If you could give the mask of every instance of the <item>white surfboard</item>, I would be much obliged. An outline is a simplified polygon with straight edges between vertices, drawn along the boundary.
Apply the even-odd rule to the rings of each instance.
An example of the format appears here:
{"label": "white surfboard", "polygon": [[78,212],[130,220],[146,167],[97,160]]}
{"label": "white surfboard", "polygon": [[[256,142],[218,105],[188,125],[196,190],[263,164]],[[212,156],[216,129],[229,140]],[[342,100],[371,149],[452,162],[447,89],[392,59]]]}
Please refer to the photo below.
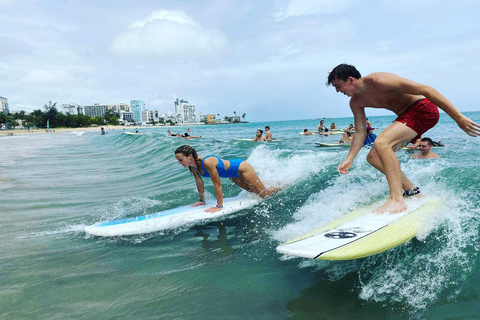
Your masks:
{"label": "white surfboard", "polygon": [[423,198],[408,201],[408,209],[404,212],[393,214],[373,214],[373,210],[377,205],[358,210],[345,215],[320,228],[295,239],[282,244],[276,248],[277,252],[300,257],[327,260],[348,260],[361,258],[380,253],[406,242],[415,237],[426,219],[438,208],[440,201]]}
{"label": "white surfboard", "polygon": [[336,143],[323,143],[317,142],[315,143],[317,146],[324,147],[339,147],[348,148],[352,145],[350,144],[344,143],[340,144]]}
{"label": "white surfboard", "polygon": [[141,133],[127,132],[123,132],[124,134],[131,135],[141,135]]}
{"label": "white surfboard", "polygon": [[229,214],[252,207],[262,200],[255,195],[249,194],[230,198],[225,198],[223,203],[224,207],[222,210],[213,213],[205,212],[205,210],[216,205],[216,200],[211,200],[207,201],[205,206],[193,207],[189,206],[185,206],[143,216],[104,222],[100,222],[85,228],[85,233],[100,236],[113,236],[130,235],[154,232],[174,228],[194,222],[209,220],[214,220]]}

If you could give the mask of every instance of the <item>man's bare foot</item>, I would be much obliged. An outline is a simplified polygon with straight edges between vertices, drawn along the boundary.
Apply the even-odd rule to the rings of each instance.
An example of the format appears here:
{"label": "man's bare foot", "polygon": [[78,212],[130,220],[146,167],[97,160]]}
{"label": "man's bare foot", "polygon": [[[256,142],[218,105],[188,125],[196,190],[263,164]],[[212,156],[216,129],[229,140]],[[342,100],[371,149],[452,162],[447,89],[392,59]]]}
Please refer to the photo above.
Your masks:
{"label": "man's bare foot", "polygon": [[393,213],[397,213],[403,211],[407,209],[407,205],[405,201],[402,199],[402,201],[396,201],[389,199],[386,203],[381,206],[373,211],[374,213],[378,214]]}

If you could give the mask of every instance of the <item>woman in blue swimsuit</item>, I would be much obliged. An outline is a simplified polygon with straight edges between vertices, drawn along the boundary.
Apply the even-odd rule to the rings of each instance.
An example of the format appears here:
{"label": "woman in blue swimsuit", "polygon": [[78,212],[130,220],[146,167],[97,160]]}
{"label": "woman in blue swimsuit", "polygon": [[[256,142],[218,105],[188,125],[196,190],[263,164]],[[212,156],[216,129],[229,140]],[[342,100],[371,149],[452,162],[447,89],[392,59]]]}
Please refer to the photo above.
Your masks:
{"label": "woman in blue swimsuit", "polygon": [[276,189],[272,187],[267,189],[262,182],[251,165],[242,159],[224,160],[214,155],[202,156],[198,156],[194,148],[187,145],[183,145],[175,150],[175,156],[179,163],[190,170],[194,176],[199,194],[200,199],[191,206],[196,206],[205,205],[204,184],[201,177],[210,177],[214,185],[217,202],[217,206],[204,210],[207,212],[215,212],[223,209],[223,193],[220,178],[230,178],[236,184],[243,189],[255,193],[261,197],[266,197],[274,193]]}

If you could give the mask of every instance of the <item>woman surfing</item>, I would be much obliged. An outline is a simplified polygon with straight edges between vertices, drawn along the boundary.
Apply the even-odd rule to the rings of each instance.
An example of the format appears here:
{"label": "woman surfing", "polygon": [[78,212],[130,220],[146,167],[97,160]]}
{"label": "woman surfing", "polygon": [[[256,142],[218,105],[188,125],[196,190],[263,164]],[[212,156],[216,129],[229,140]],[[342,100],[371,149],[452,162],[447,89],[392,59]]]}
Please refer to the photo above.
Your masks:
{"label": "woman surfing", "polygon": [[175,157],[179,163],[186,168],[188,167],[190,171],[194,176],[199,194],[199,200],[192,205],[193,207],[205,205],[204,185],[202,177],[210,177],[214,185],[217,202],[216,206],[204,210],[207,212],[216,212],[222,210],[223,206],[223,193],[220,178],[230,178],[230,180],[243,189],[255,193],[263,198],[271,195],[279,190],[273,187],[266,188],[251,165],[242,159],[224,160],[214,155],[198,156],[194,148],[184,144],[175,150]]}

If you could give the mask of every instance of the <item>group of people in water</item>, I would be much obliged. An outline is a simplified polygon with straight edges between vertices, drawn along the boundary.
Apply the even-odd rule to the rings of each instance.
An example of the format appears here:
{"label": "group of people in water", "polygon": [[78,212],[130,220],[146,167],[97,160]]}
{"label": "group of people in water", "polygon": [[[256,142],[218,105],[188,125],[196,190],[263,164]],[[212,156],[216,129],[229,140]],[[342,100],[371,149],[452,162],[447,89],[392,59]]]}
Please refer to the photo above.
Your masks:
{"label": "group of people in water", "polygon": [[189,139],[196,138],[204,138],[201,136],[194,136],[187,133],[192,131],[189,129],[186,130],[188,131],[183,134],[177,133],[173,133],[169,130],[167,130],[167,136],[182,138],[189,140]]}
{"label": "group of people in water", "polygon": [[263,135],[264,130],[259,129],[256,131],[256,135],[254,137],[252,141],[255,142],[268,142],[273,140],[273,135],[271,131],[269,126],[265,126],[265,135]]}
{"label": "group of people in water", "polygon": [[[342,64],[334,68],[328,75],[327,86],[332,85],[336,91],[350,97],[350,105],[354,118],[354,123],[343,134],[341,141],[351,144],[347,157],[338,166],[337,171],[341,174],[348,174],[358,153],[367,142],[372,145],[367,157],[368,163],[385,175],[390,193],[389,199],[373,212],[381,214],[402,212],[408,208],[404,198],[420,194],[420,188],[412,183],[401,170],[395,151],[404,147],[410,142],[419,145],[421,152],[412,157],[418,159],[426,159],[439,157],[430,150],[434,143],[430,138],[420,138],[427,131],[436,125],[439,119],[439,108],[446,112],[468,135],[475,137],[480,135],[480,125],[465,116],[449,101],[433,87],[417,83],[390,73],[375,73],[362,77],[354,65]],[[185,145],[175,149],[175,156],[179,164],[189,169],[194,176],[199,194],[199,200],[191,206],[205,205],[205,190],[202,177],[210,177],[214,185],[217,205],[205,210],[212,213],[223,209],[223,193],[220,178],[228,178],[243,189],[263,197],[273,195],[278,189],[265,187],[252,166],[242,159],[226,160],[213,155],[199,156],[193,147]],[[365,114],[365,108],[385,108],[394,112],[398,117],[376,137],[373,133],[374,129]],[[253,141],[265,141],[262,130],[258,130]],[[327,131],[323,119],[317,129]],[[335,130],[336,126],[333,122],[329,130]],[[309,134],[307,129],[304,134]]]}

